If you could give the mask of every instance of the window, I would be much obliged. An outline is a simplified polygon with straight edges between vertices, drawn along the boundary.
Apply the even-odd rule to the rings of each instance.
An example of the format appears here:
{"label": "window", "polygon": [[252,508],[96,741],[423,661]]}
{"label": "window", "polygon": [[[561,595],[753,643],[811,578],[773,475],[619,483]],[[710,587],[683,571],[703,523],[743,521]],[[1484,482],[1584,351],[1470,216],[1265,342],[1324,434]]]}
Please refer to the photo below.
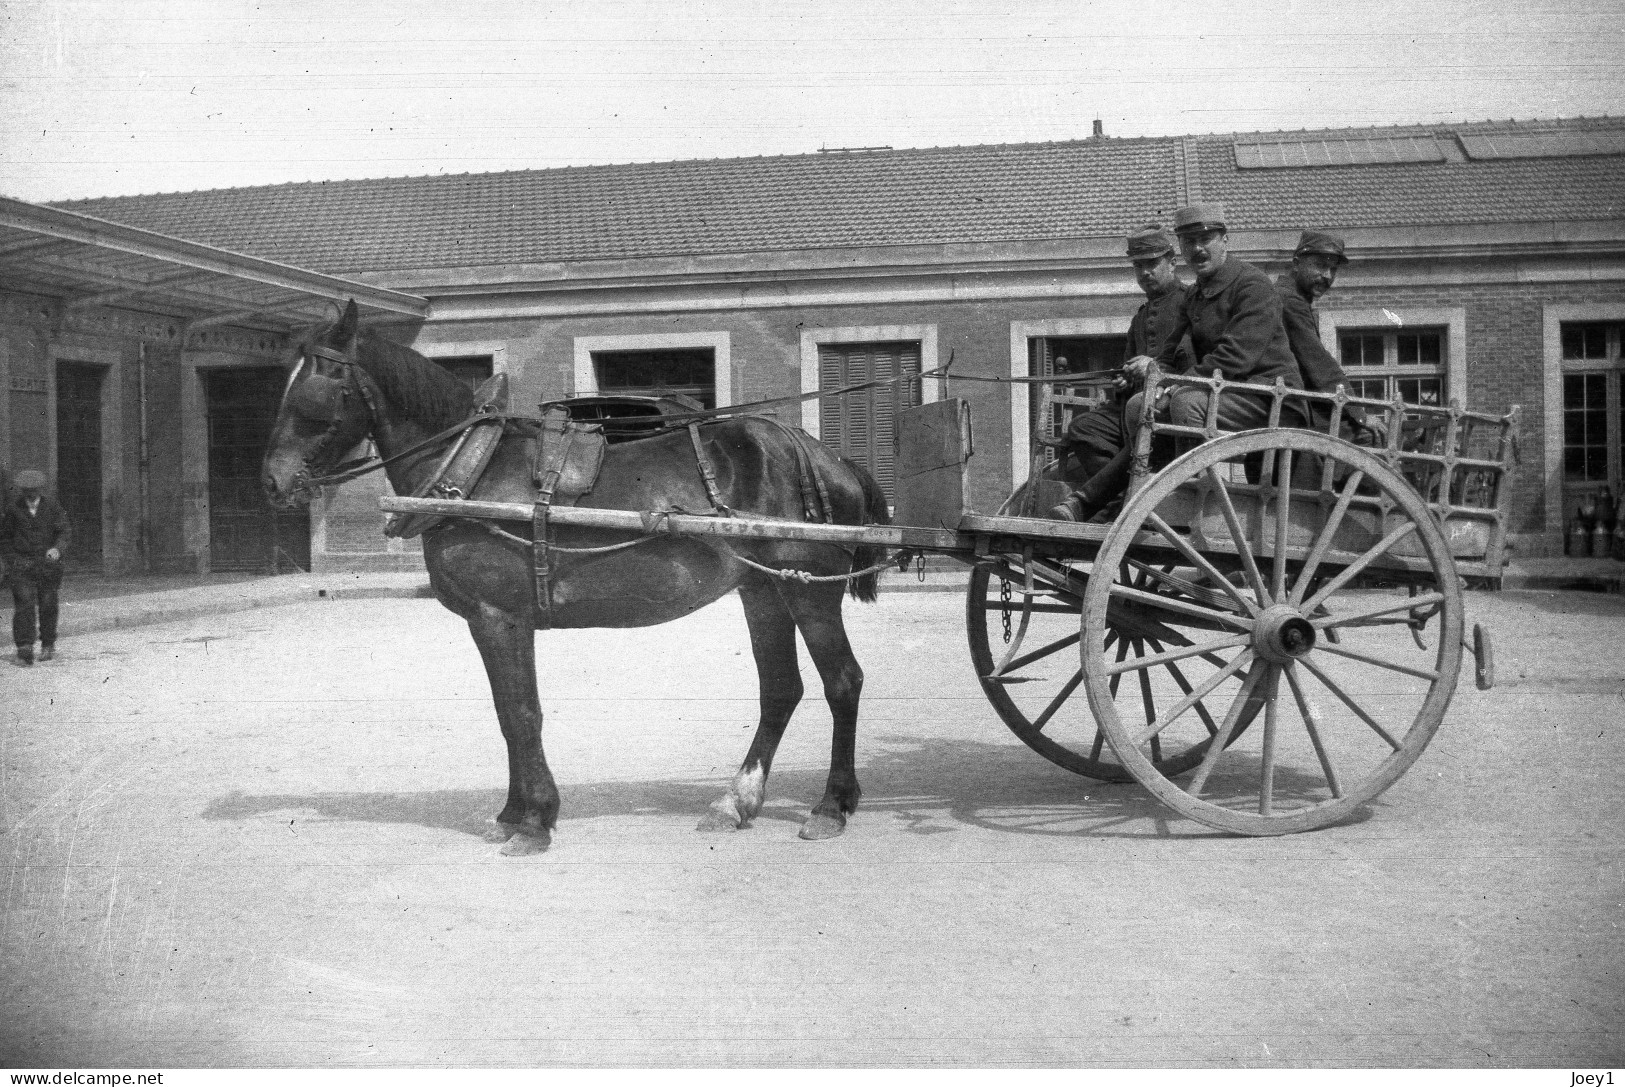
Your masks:
{"label": "window", "polygon": [[471,356],[435,357],[433,361],[456,377],[472,391],[493,375],[493,358],[489,355],[470,355]]}
{"label": "window", "polygon": [[598,393],[652,396],[680,393],[690,397],[709,408],[716,407],[714,348],[675,347],[643,350],[591,350],[591,357]]}
{"label": "window", "polygon": [[[898,382],[836,397],[825,397],[818,401],[820,438],[825,444],[869,470],[889,498],[893,495],[895,476],[895,419],[897,412],[920,403],[919,381]],[[831,390],[874,380],[885,380],[920,373],[921,345],[917,340],[867,343],[826,343],[818,345],[819,389]]]}
{"label": "window", "polygon": [[[1120,368],[1124,362],[1128,340],[1127,335],[1099,335],[1095,336],[1035,336],[1028,339],[1029,375],[1046,377],[1060,374],[1112,370]],[[1033,444],[1030,455],[1042,456],[1045,467],[1056,461],[1056,450],[1037,445],[1040,436],[1058,436],[1064,432],[1071,415],[1088,408],[1071,401],[1078,399],[1096,401],[1104,397],[1104,391],[1073,389],[1062,393],[1068,400],[1050,404],[1049,419],[1040,425],[1036,415],[1041,409],[1042,397],[1031,397],[1032,418],[1028,421]]]}
{"label": "window", "polygon": [[1347,378],[1347,390],[1350,395],[1390,401],[1396,398],[1412,404],[1441,406],[1446,402],[1445,331],[1437,329],[1396,330],[1342,330],[1339,335],[1340,361]]}
{"label": "window", "polygon": [[1608,488],[1618,496],[1625,473],[1625,404],[1621,397],[1622,341],[1625,337],[1625,323],[1565,323],[1561,324],[1563,477],[1565,490],[1580,493]]}

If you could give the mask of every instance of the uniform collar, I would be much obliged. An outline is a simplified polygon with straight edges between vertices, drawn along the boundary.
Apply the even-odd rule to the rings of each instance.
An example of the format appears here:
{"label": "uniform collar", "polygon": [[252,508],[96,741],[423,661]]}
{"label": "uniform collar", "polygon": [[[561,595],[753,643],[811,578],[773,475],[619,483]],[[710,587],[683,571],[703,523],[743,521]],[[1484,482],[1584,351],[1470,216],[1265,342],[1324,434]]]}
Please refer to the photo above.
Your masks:
{"label": "uniform collar", "polygon": [[1244,264],[1236,258],[1227,256],[1226,260],[1212,276],[1205,280],[1198,279],[1196,289],[1202,296],[1211,297],[1229,286],[1241,273]]}
{"label": "uniform collar", "polygon": [[1305,293],[1299,285],[1295,276],[1290,271],[1281,274],[1276,281],[1276,285],[1294,293],[1312,306],[1315,300],[1313,296]]}
{"label": "uniform collar", "polygon": [[1176,276],[1172,284],[1166,287],[1160,288],[1147,295],[1148,301],[1157,301],[1167,297],[1177,292],[1182,292],[1187,289],[1186,284]]}

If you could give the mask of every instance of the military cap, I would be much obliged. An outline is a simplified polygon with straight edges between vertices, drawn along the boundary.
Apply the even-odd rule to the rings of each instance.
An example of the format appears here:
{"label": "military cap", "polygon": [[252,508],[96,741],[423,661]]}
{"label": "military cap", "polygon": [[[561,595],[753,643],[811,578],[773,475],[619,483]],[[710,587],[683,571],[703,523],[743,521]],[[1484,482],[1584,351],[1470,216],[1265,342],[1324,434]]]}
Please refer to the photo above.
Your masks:
{"label": "military cap", "polygon": [[1137,229],[1127,236],[1127,256],[1132,261],[1146,260],[1160,257],[1173,252],[1175,247],[1172,241],[1159,224],[1151,223]]}
{"label": "military cap", "polygon": [[1224,205],[1216,202],[1195,204],[1177,209],[1174,213],[1173,221],[1176,234],[1212,229],[1226,230]]}
{"label": "military cap", "polygon": [[1337,235],[1326,232],[1304,230],[1292,255],[1297,256],[1314,254],[1335,257],[1339,264],[1347,262],[1344,239]]}
{"label": "military cap", "polygon": [[45,485],[45,478],[42,472],[30,469],[18,472],[15,478],[15,485],[20,489],[43,489]]}

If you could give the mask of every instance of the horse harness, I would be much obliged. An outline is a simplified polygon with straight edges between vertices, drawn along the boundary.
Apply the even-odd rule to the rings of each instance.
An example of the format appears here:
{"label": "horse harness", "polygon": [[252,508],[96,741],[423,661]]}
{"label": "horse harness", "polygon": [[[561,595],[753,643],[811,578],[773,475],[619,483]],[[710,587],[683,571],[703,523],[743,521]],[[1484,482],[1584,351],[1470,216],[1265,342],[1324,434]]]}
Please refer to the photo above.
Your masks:
{"label": "horse harness", "polygon": [[[378,419],[377,402],[360,366],[343,353],[320,345],[306,345],[283,398],[308,419],[329,419],[328,428],[305,459],[304,485],[311,488],[345,482],[451,440],[436,468],[412,496],[463,499],[472,494],[503,436],[522,434],[529,445],[534,496],[529,541],[481,521],[474,522],[501,536],[531,546],[534,593],[540,629],[552,627],[555,553],[597,553],[623,549],[653,539],[653,534],[601,548],[562,548],[557,545],[550,514],[555,505],[571,505],[593,489],[608,445],[601,425],[569,421],[567,411],[550,409],[540,420],[507,414],[507,375],[498,373],[474,391],[475,411],[468,418],[383,460],[371,455],[341,462],[319,477],[309,471],[309,465],[339,437],[352,387],[372,419]],[[811,437],[764,416],[791,436],[804,519],[834,523],[834,510],[826,483],[814,468],[809,450]],[[700,418],[678,422],[689,434],[698,472],[713,516],[734,517],[719,487],[715,467],[700,434]],[[447,524],[447,516],[398,513],[386,522],[385,535],[409,539]],[[773,570],[742,558],[748,565],[777,575],[802,573]],[[323,362],[335,364],[340,376],[318,371]],[[307,359],[314,362],[311,373],[298,380]],[[652,533],[658,531],[660,513],[648,519]]]}

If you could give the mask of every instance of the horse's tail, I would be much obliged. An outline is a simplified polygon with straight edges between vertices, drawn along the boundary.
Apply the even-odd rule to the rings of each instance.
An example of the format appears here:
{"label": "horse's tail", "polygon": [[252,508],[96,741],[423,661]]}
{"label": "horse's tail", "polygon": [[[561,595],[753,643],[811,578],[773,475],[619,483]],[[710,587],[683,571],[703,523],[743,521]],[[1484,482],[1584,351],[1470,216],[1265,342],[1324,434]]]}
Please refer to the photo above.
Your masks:
{"label": "horse's tail", "polygon": [[[891,523],[887,498],[871,474],[861,466],[842,456],[842,461],[859,482],[863,492],[866,517],[865,523],[884,525]],[[850,596],[864,602],[873,602],[877,599],[879,572],[869,572],[853,579],[850,583]],[[885,548],[869,545],[861,545],[853,551],[853,569],[865,569],[885,560]]]}

